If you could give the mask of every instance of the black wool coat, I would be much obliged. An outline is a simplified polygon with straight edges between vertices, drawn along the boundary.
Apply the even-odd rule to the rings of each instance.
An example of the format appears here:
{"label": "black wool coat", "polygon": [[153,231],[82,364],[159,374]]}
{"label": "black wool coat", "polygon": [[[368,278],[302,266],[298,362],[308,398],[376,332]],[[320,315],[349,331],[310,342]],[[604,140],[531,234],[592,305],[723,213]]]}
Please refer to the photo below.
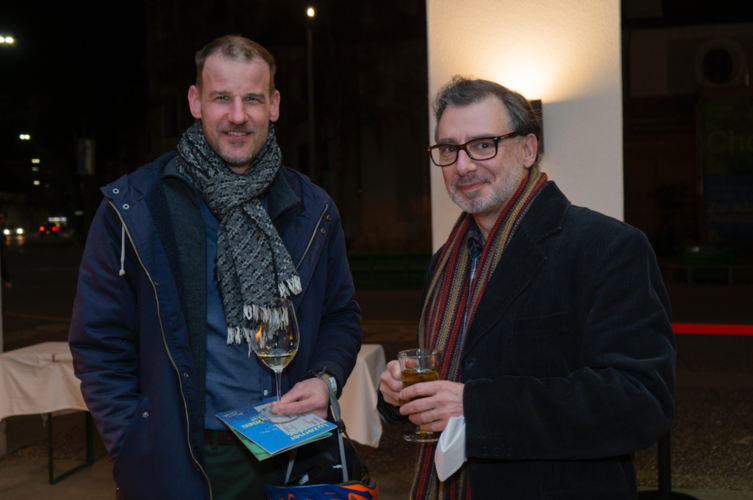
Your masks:
{"label": "black wool coat", "polygon": [[[629,225],[584,208],[573,206],[552,181],[548,183],[523,219],[491,277],[469,329],[461,362],[467,457],[473,497],[511,500],[558,499],[633,499],[637,497],[633,452],[651,445],[667,431],[674,412],[676,350],[671,325],[671,309],[654,254],[645,235]],[[380,410],[390,422],[405,420],[380,395]],[[438,252],[427,270],[427,283],[437,262]]]}

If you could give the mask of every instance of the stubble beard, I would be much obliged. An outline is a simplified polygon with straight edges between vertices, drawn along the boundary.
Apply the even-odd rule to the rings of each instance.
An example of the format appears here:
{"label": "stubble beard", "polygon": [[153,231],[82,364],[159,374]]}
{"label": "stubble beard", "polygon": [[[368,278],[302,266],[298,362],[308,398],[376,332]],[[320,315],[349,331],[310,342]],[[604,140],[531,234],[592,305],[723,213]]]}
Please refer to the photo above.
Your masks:
{"label": "stubble beard", "polygon": [[[215,136],[210,138],[206,131],[206,129],[204,134],[210,147],[222,160],[228,167],[241,167],[250,165],[259,153],[266,141],[266,135],[263,141],[259,141],[258,130],[252,127],[242,128],[237,127],[235,128],[218,128]],[[223,144],[220,138],[224,132],[230,131],[248,132],[252,134],[252,143],[250,148],[246,154],[240,155],[231,148]]]}
{"label": "stubble beard", "polygon": [[[448,191],[451,200],[465,212],[472,214],[483,213],[507,202],[517,189],[526,174],[526,169],[512,169],[508,175],[504,178],[498,187],[492,186],[491,192],[487,196],[480,197],[477,191],[466,194],[462,193],[458,188],[460,179],[454,183],[452,191]],[[462,179],[463,182],[470,183],[480,180],[486,180],[479,176],[467,177]]]}

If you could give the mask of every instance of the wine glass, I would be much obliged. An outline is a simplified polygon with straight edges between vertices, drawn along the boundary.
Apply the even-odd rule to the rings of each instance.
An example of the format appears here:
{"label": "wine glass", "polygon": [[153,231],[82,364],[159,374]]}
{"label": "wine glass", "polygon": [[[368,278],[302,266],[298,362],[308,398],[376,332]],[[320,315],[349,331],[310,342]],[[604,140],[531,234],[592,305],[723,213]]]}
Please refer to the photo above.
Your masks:
{"label": "wine glass", "polygon": [[[300,336],[293,303],[289,300],[281,299],[276,309],[282,314],[272,313],[270,317],[263,321],[253,338],[252,348],[259,359],[275,373],[277,397],[277,402],[280,403],[281,391],[281,372],[286,367],[296,354],[299,346]],[[260,419],[266,422],[277,424],[286,423],[298,418],[298,415],[272,414],[271,411],[261,413]]]}
{"label": "wine glass", "polygon": [[[403,380],[403,388],[422,382],[436,381],[440,379],[439,373],[441,356],[441,352],[425,349],[412,349],[398,352],[398,360],[400,364]],[[415,433],[404,434],[404,439],[410,442],[425,443],[438,441],[439,437],[438,433],[420,430],[420,426],[417,426]],[[406,400],[406,404],[412,400]]]}

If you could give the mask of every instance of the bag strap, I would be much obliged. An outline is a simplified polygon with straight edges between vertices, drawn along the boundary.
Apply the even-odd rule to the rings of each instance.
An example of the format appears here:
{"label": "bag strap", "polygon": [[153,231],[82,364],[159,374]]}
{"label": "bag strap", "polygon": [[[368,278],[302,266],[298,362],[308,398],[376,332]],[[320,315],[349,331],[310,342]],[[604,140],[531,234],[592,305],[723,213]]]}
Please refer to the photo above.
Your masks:
{"label": "bag strap", "polygon": [[[330,405],[332,409],[333,416],[339,432],[337,433],[341,462],[343,478],[343,482],[348,482],[349,480],[343,441],[342,434],[344,434],[353,445],[353,443],[347,434],[345,425],[341,417],[340,405],[328,379],[323,376],[324,370],[320,373],[309,371],[311,375],[323,381],[328,389],[330,397]],[[290,452],[285,480],[285,484],[289,483],[295,461],[297,447]]]}
{"label": "bag strap", "polygon": [[314,373],[315,376],[326,384],[330,395],[330,405],[332,409],[334,419],[339,431],[337,434],[342,467],[343,482],[349,482],[343,439],[342,436],[343,433],[350,440],[345,430],[345,425],[341,418],[340,406],[335,394],[328,379],[323,376],[323,371],[320,373]]}

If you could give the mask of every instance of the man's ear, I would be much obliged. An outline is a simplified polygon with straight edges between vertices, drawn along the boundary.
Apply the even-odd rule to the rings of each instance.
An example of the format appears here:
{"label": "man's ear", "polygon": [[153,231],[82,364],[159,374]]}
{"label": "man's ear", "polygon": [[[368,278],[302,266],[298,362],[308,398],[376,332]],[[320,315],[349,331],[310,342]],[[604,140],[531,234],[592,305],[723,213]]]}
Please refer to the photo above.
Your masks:
{"label": "man's ear", "polygon": [[537,157],[538,147],[538,141],[535,134],[529,134],[524,138],[522,146],[523,154],[523,161],[525,168],[530,168],[534,164]]}
{"label": "man's ear", "polygon": [[196,119],[202,119],[201,106],[201,94],[199,89],[194,85],[189,88],[188,95],[188,99],[191,112],[192,116]]}
{"label": "man's ear", "polygon": [[271,99],[270,112],[270,122],[275,122],[279,119],[280,99],[280,94],[276,89]]}

